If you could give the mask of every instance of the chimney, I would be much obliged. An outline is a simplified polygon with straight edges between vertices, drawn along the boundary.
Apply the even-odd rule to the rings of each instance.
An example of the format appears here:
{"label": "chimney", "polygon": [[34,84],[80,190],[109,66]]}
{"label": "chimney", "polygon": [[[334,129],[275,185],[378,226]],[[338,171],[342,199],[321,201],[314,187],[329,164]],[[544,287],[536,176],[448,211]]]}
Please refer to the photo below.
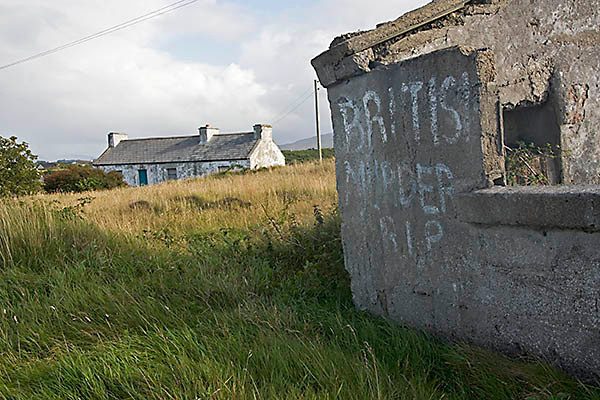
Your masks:
{"label": "chimney", "polygon": [[257,124],[255,125],[254,126],[254,130],[255,138],[268,141],[272,140],[272,127],[271,125],[261,124]]}
{"label": "chimney", "polygon": [[110,132],[108,135],[108,144],[109,148],[116,147],[121,141],[125,140],[129,139],[128,138],[127,134],[114,132]]}
{"label": "chimney", "polygon": [[202,127],[199,128],[200,140],[200,144],[204,144],[208,143],[211,139],[213,135],[218,135],[219,131],[219,129],[210,127],[211,126],[207,124],[206,126]]}

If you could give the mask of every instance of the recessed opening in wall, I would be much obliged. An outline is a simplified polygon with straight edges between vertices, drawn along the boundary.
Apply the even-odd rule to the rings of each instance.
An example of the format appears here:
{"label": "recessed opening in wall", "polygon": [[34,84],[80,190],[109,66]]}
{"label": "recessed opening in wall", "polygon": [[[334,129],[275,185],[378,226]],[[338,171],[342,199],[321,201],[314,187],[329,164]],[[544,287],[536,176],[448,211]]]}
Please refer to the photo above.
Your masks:
{"label": "recessed opening in wall", "polygon": [[548,185],[561,183],[560,162],[560,129],[553,105],[548,101],[543,103],[503,110],[503,124],[507,183],[514,186],[527,185]]}
{"label": "recessed opening in wall", "polygon": [[168,168],[167,171],[167,180],[176,180],[177,178],[177,169],[175,168]]}
{"label": "recessed opening in wall", "polygon": [[148,185],[148,179],[147,170],[145,169],[142,169],[138,170],[139,185],[141,186]]}

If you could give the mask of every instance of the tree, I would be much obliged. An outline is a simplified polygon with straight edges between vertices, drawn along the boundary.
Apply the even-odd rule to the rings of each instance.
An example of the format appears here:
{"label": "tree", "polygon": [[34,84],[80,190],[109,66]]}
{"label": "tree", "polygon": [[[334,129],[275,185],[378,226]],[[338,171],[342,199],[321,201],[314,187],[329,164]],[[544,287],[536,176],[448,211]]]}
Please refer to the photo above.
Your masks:
{"label": "tree", "polygon": [[38,157],[30,151],[26,142],[18,143],[16,137],[5,138],[0,136],[0,196],[23,195],[35,193],[41,188],[40,175],[36,167],[35,161]]}

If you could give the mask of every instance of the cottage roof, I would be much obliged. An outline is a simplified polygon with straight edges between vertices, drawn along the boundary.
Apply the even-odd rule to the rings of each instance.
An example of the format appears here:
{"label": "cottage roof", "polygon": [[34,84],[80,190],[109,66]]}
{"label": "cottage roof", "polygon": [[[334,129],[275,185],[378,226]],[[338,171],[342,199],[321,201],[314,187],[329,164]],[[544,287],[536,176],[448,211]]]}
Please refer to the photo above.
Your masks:
{"label": "cottage roof", "polygon": [[240,160],[247,159],[259,140],[253,133],[215,134],[207,143],[201,144],[199,135],[187,136],[123,140],[115,147],[109,148],[95,161],[93,165],[145,164],[178,162]]}

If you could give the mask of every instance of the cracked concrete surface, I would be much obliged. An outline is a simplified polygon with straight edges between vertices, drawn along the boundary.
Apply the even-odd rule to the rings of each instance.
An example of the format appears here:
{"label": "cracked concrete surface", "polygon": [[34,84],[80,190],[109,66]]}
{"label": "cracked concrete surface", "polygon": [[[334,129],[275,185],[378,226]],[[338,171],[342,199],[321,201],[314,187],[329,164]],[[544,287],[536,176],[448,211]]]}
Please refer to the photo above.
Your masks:
{"label": "cracked concrete surface", "polygon": [[[406,14],[371,31],[349,34],[335,40],[329,50],[312,61],[323,85],[327,87],[376,69],[437,50],[454,46],[466,46],[491,49],[496,56],[497,80],[501,105],[508,110],[548,102],[560,124],[560,138],[548,138],[548,143],[557,142],[566,150],[560,158],[561,182],[574,184],[589,183],[600,184],[600,130],[596,129],[600,122],[600,104],[598,96],[600,81],[600,13],[596,0],[575,1],[553,0],[536,1],[524,0],[493,0],[483,1],[437,0],[422,8]],[[586,101],[573,100],[573,87],[588,86]],[[578,108],[574,117],[572,107]]]}
{"label": "cracked concrete surface", "polygon": [[[534,354],[580,377],[597,378],[600,370],[600,207],[600,190],[591,184],[600,184],[600,164],[599,39],[600,11],[595,0],[568,1],[498,0],[475,1],[439,0],[366,33],[347,34],[333,41],[331,50],[312,60],[321,81],[327,87],[332,116],[345,265],[351,277],[356,307],[450,339],[470,342],[516,354]],[[505,174],[504,147],[507,140],[516,141],[525,134],[541,146],[545,142],[568,149],[561,154],[558,176],[564,183],[587,184],[528,188],[499,187]]]}

